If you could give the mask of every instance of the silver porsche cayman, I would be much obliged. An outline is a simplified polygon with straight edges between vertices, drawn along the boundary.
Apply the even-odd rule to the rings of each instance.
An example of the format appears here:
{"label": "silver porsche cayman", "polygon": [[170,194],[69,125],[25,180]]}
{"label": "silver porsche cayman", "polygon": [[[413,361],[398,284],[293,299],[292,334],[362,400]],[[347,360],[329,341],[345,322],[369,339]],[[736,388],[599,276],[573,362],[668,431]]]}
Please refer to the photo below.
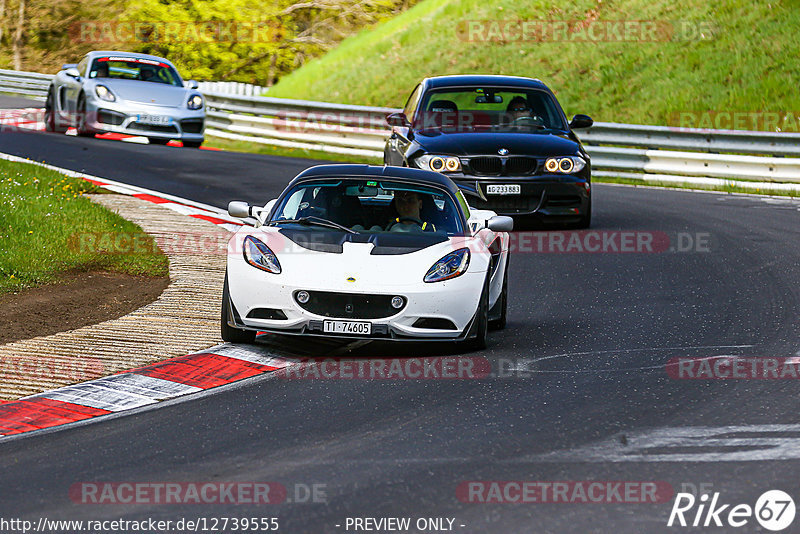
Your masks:
{"label": "silver porsche cayman", "polygon": [[184,146],[199,147],[204,139],[205,101],[194,80],[184,83],[173,64],[164,58],[143,54],[108,51],[94,51],[85,55],[78,64],[65,64],[50,84],[45,107],[45,123],[47,131],[64,132],[73,126],[81,137],[109,132],[147,137],[152,144],[164,144],[173,139],[182,141]]}

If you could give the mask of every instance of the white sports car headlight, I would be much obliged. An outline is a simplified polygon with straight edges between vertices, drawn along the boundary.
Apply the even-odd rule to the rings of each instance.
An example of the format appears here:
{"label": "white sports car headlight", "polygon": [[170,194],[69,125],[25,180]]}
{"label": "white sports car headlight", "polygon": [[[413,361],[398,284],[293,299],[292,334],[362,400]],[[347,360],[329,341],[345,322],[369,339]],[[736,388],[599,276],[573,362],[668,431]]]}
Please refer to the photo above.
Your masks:
{"label": "white sports car headlight", "polygon": [[434,264],[428,271],[424,278],[424,282],[428,283],[439,282],[457,277],[466,272],[470,261],[470,253],[468,248],[461,248],[443,257]]}
{"label": "white sports car headlight", "polygon": [[198,94],[193,94],[195,95],[190,96],[187,102],[187,107],[194,110],[202,108],[203,104],[203,100],[202,96]]}
{"label": "white sports car headlight", "polygon": [[275,274],[281,274],[281,266],[276,256],[267,245],[258,239],[252,236],[247,236],[244,241],[243,252],[245,261],[256,268]]}
{"label": "white sports car headlight", "polygon": [[112,102],[116,100],[115,95],[104,85],[98,85],[95,87],[95,91],[98,97],[103,100]]}

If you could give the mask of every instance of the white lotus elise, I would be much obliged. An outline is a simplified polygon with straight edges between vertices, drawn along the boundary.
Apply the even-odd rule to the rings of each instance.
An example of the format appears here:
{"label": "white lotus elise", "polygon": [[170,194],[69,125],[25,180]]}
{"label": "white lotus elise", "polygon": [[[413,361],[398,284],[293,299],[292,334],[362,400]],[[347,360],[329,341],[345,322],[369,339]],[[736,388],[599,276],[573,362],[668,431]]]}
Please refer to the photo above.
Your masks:
{"label": "white lotus elise", "polygon": [[222,339],[229,342],[252,343],[257,332],[384,340],[428,340],[463,341],[467,348],[485,348],[488,328],[503,328],[506,322],[509,231],[514,221],[490,211],[470,209],[462,191],[448,178],[436,172],[405,168],[358,165],[325,165],[309,168],[291,181],[280,197],[259,208],[243,202],[230,202],[228,209],[231,216],[255,218],[255,226],[245,226],[231,239],[224,285],[221,324]]}

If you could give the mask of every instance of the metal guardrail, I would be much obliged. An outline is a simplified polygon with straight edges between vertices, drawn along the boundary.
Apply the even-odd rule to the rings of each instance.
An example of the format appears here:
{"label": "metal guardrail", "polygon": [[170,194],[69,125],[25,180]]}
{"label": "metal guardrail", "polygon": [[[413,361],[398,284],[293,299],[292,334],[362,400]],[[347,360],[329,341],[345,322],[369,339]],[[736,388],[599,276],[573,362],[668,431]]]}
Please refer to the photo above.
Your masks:
{"label": "metal guardrail", "polygon": [[[593,175],[602,176],[620,176],[658,182],[680,182],[707,185],[738,185],[761,189],[767,182],[790,185],[776,188],[800,191],[800,136],[800,134],[733,130],[712,130],[597,122],[591,128],[576,131],[592,158]],[[207,109],[206,135],[234,140],[382,159],[384,142],[390,131],[385,121],[386,115],[400,110],[384,107],[374,107],[241,95],[206,91]],[[0,70],[0,92],[36,97],[43,100],[52,76],[38,73]]]}

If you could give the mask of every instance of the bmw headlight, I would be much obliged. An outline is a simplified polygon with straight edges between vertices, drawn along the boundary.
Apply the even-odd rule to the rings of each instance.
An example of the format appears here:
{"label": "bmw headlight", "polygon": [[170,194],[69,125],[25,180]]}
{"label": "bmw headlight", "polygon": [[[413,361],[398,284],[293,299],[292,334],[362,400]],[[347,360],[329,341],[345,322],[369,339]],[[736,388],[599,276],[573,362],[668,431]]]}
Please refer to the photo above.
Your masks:
{"label": "bmw headlight", "polygon": [[99,98],[106,101],[112,102],[116,100],[114,94],[104,85],[96,85],[95,90],[96,93]]}
{"label": "bmw headlight", "polygon": [[243,253],[245,261],[256,268],[275,274],[281,274],[281,266],[276,256],[267,245],[258,239],[252,236],[247,236],[244,241]]}
{"label": "bmw headlight", "polygon": [[468,248],[461,248],[443,257],[434,264],[428,271],[424,278],[424,282],[428,283],[439,282],[457,277],[466,272],[469,265],[470,257],[470,253]]}
{"label": "bmw headlight", "polygon": [[564,157],[558,157],[548,158],[545,163],[545,168],[548,173],[558,173],[571,174],[579,172],[585,167],[586,163],[583,158],[576,156],[568,156]]}
{"label": "bmw headlight", "polygon": [[459,158],[457,157],[442,155],[433,155],[428,154],[417,157],[415,160],[416,165],[421,169],[430,170],[441,173],[446,172],[457,172],[462,170],[461,164]]}
{"label": "bmw headlight", "polygon": [[187,107],[194,110],[202,108],[203,104],[203,98],[200,94],[195,94],[190,96],[187,103]]}

